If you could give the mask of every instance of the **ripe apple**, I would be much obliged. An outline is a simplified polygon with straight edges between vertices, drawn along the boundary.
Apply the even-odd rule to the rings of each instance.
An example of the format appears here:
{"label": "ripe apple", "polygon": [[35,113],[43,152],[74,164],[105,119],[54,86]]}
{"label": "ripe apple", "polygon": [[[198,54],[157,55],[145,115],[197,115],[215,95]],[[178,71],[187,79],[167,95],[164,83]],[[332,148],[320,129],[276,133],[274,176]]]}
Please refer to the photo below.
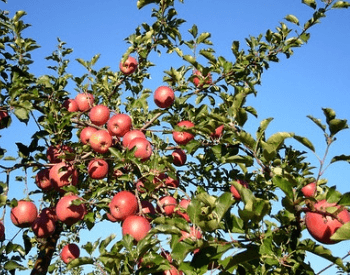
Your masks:
{"label": "ripe apple", "polygon": [[89,143],[91,135],[97,131],[99,130],[93,127],[89,126],[84,128],[83,128],[81,132],[80,133],[80,139],[82,143],[86,145],[87,144]]}
{"label": "ripe apple", "polygon": [[107,128],[111,135],[119,137],[122,137],[131,129],[132,125],[132,119],[126,114],[115,114],[117,115],[113,115],[108,121],[107,124]]}
{"label": "ripe apple", "polygon": [[134,138],[129,144],[128,149],[131,150],[135,147],[136,147],[136,149],[134,153],[134,155],[136,158],[140,158],[142,161],[146,161],[147,160],[151,157],[152,153],[152,147],[150,143],[147,139],[138,137],[139,138]]}
{"label": "ripe apple", "polygon": [[[350,214],[346,208],[340,212],[337,216],[343,223],[334,218],[329,215],[313,212],[306,212],[305,217],[305,224],[307,229],[311,236],[321,243],[328,244],[334,244],[339,241],[334,241],[330,239],[333,234],[345,223],[350,222]],[[326,200],[322,200],[315,203],[314,206],[317,211],[326,212],[328,207],[335,207],[338,209],[341,207],[335,203],[330,203]]]}
{"label": "ripe apple", "polygon": [[301,190],[303,194],[306,198],[313,197],[316,195],[317,187],[317,186],[316,182],[313,182],[308,184],[302,188],[301,189]]}
{"label": "ripe apple", "polygon": [[179,148],[177,149],[175,149],[172,154],[173,160],[173,164],[176,166],[182,166],[186,163],[187,157],[185,151]]}
{"label": "ripe apple", "polygon": [[19,200],[17,206],[13,207],[11,210],[10,217],[13,224],[18,227],[23,228],[30,227],[33,222],[37,218],[38,214],[37,208],[33,202],[24,200]]}
{"label": "ripe apple", "polygon": [[139,193],[145,193],[146,191],[146,189],[142,180],[138,180],[135,184],[135,186],[137,189]]}
{"label": "ripe apple", "polygon": [[0,129],[6,128],[8,125],[9,120],[10,118],[7,111],[0,111]]}
{"label": "ripe apple", "polygon": [[[241,196],[236,188],[232,185],[230,186],[230,190],[235,200],[241,200]],[[249,186],[247,182],[243,180],[237,179],[236,181],[244,187],[247,188],[249,188]]]}
{"label": "ripe apple", "polygon": [[94,101],[94,96],[90,93],[79,93],[75,98],[75,100],[78,106],[79,111],[83,112],[87,111],[93,107]]}
{"label": "ripe apple", "polygon": [[76,101],[74,100],[76,99],[68,99],[63,103],[63,107],[67,109],[69,113],[70,112],[75,112],[79,111],[78,105]]}
{"label": "ripe apple", "polygon": [[171,269],[163,271],[162,274],[165,275],[183,275],[183,272],[178,270],[175,266],[171,265],[170,264],[171,268]]}
{"label": "ripe apple", "polygon": [[176,188],[179,187],[179,180],[177,179],[175,179],[169,176],[167,176],[164,183],[166,183],[164,184],[168,187]]}
{"label": "ripe apple", "polygon": [[[185,145],[194,138],[194,135],[191,133],[184,131],[173,131],[173,138],[176,143],[181,145]],[[180,127],[188,128],[192,128],[195,126],[192,122],[185,120],[186,121],[182,121],[177,124]]]}
{"label": "ripe apple", "polygon": [[65,162],[61,162],[56,164],[52,166],[49,172],[49,176],[51,184],[53,188],[59,191],[64,186],[70,185],[70,184],[74,186],[77,185],[78,181],[78,173],[76,169],[71,165]]}
{"label": "ripe apple", "polygon": [[224,128],[224,125],[220,125],[220,126],[216,128],[214,132],[210,135],[211,138],[216,140],[220,138],[222,136]]}
{"label": "ripe apple", "polygon": [[206,76],[204,77],[200,71],[196,70],[193,73],[194,76],[192,82],[193,80],[194,85],[198,88],[202,87],[204,84],[208,84],[208,85],[212,84],[212,78],[210,73]]}
{"label": "ripe apple", "polygon": [[167,174],[163,173],[156,169],[152,169],[151,168],[150,173],[154,175],[154,177],[152,181],[155,187],[156,188],[160,188],[158,187],[164,186],[165,181],[168,177]]}
{"label": "ripe apple", "polygon": [[82,199],[76,195],[70,194],[67,195],[59,199],[56,206],[56,212],[58,220],[70,226],[76,223],[84,218],[86,212],[86,208],[84,204],[83,203],[79,205],[74,205],[73,202],[74,200],[78,200],[82,201]]}
{"label": "ripe apple", "polygon": [[108,168],[109,170],[108,164],[105,160],[101,159],[94,159],[90,161],[88,165],[88,173],[91,178],[96,179],[101,179],[105,177],[108,173]]}
{"label": "ripe apple", "polygon": [[172,215],[174,212],[177,205],[177,202],[175,198],[171,196],[165,196],[161,198],[160,198],[159,202],[160,206],[158,204],[157,209],[157,211],[160,213],[162,213],[162,211],[160,207],[161,206],[164,211],[164,214],[168,216]]}
{"label": "ripe apple", "polygon": [[[141,208],[142,206],[141,212],[143,216],[145,216],[150,222],[152,219],[152,215],[156,215],[156,212],[154,207],[152,203],[148,201],[144,200],[142,200],[141,203]],[[139,210],[136,212],[140,212]]]}
{"label": "ripe apple", "polygon": [[190,228],[190,232],[185,231],[181,230],[181,234],[182,234],[181,238],[178,240],[181,241],[189,238],[192,239],[194,241],[195,241],[202,238],[202,234],[201,231],[194,226],[191,226]]}
{"label": "ripe apple", "polygon": [[110,115],[110,111],[108,107],[104,105],[97,105],[93,107],[92,107],[89,113],[89,117],[92,123],[98,126],[104,125],[109,119]]}
{"label": "ripe apple", "polygon": [[122,221],[126,219],[128,216],[136,214],[136,213],[138,209],[138,203],[137,199],[135,195],[129,191],[124,190],[119,192],[113,197],[109,206],[110,208],[110,212],[118,221]]}
{"label": "ripe apple", "polygon": [[5,236],[5,227],[2,221],[0,221],[0,241],[3,241]]}
{"label": "ripe apple", "polygon": [[114,216],[109,213],[106,213],[106,216],[108,220],[114,223],[118,221],[115,217],[112,217]]}
{"label": "ripe apple", "polygon": [[40,213],[41,216],[45,216],[44,215],[56,222],[57,220],[58,222],[58,218],[57,216],[55,207],[45,207],[47,208],[43,208]]}
{"label": "ripe apple", "polygon": [[120,62],[119,67],[122,73],[126,75],[129,75],[133,73],[137,68],[138,63],[136,59],[130,56],[125,60],[124,64],[123,62]]}
{"label": "ripe apple", "polygon": [[49,175],[50,169],[48,168],[44,168],[46,169],[38,170],[40,171],[36,174],[35,181],[36,185],[43,191],[46,192],[52,189],[53,189],[53,185],[51,183]]}
{"label": "ripe apple", "polygon": [[122,143],[124,147],[128,147],[128,146],[130,143],[134,138],[146,138],[145,134],[142,131],[138,130],[134,129],[136,130],[131,130],[126,133],[123,137],[123,139]]}
{"label": "ripe apple", "polygon": [[51,163],[58,163],[62,162],[66,160],[73,160],[74,158],[73,154],[72,156],[71,154],[75,153],[74,152],[73,148],[67,145],[50,145],[48,148],[46,153],[48,161]]}
{"label": "ripe apple", "polygon": [[89,140],[90,145],[93,150],[98,153],[106,153],[111,146],[112,144],[112,137],[108,131],[106,130],[98,130],[92,134]]}
{"label": "ripe apple", "polygon": [[80,250],[78,246],[76,244],[72,243],[65,245],[61,251],[60,256],[62,260],[65,264],[67,264],[71,261],[75,259],[79,258],[80,254]]}
{"label": "ripe apple", "polygon": [[154,93],[154,101],[157,106],[161,108],[166,108],[170,107],[173,103],[175,99],[175,94],[173,90],[169,87],[165,86],[161,86],[157,88]]}
{"label": "ripe apple", "polygon": [[176,211],[176,215],[177,214],[182,217],[188,222],[190,222],[190,220],[189,216],[186,212],[186,210],[191,201],[190,199],[183,199],[179,202],[178,206],[179,210]]}
{"label": "ripe apple", "polygon": [[130,215],[132,216],[129,216],[123,221],[122,226],[122,234],[125,235],[130,235],[137,241],[139,241],[143,239],[151,229],[151,226],[148,220],[144,217],[135,215]]}
{"label": "ripe apple", "polygon": [[46,238],[50,236],[55,232],[56,226],[55,220],[51,219],[45,212],[43,212],[38,215],[38,216],[34,221],[31,226],[32,229],[37,238]]}

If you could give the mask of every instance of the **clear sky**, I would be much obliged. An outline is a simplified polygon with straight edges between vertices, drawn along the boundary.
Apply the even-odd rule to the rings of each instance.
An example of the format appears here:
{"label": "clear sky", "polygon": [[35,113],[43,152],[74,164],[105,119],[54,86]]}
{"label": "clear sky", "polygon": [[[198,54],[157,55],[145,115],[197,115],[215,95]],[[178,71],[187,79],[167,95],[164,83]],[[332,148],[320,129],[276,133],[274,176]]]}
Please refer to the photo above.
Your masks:
{"label": "clear sky", "polygon": [[[350,32],[350,10],[335,10],[328,13],[327,17],[322,19],[322,23],[311,29],[311,38],[307,45],[295,50],[295,54],[287,60],[281,56],[281,61],[273,65],[263,76],[261,86],[257,87],[259,92],[258,96],[249,98],[248,104],[256,108],[259,115],[258,120],[252,117],[246,129],[254,133],[262,119],[269,117],[275,118],[268,133],[283,131],[293,132],[309,138],[315,145],[318,155],[323,156],[325,146],[323,134],[306,116],[310,115],[323,119],[322,108],[329,107],[335,110],[339,118],[350,119],[350,92],[348,81],[350,77],[350,56],[349,52]],[[151,22],[150,13],[151,6],[139,11],[136,7],[136,1],[109,0],[97,1],[66,0],[56,1],[38,0],[34,1],[8,0],[8,4],[0,3],[0,9],[10,11],[11,16],[18,10],[24,10],[29,14],[23,19],[32,25],[25,33],[28,37],[34,38],[41,47],[33,53],[34,63],[31,70],[38,75],[50,72],[45,67],[50,64],[43,58],[55,50],[58,37],[74,50],[68,72],[78,75],[85,73],[81,66],[73,59],[80,58],[88,60],[97,53],[102,53],[97,67],[109,66],[117,71],[120,58],[128,46],[123,40],[142,22]],[[233,40],[239,40],[244,46],[244,38],[250,35],[255,36],[269,29],[274,29],[287,14],[295,14],[302,24],[314,12],[300,1],[290,0],[217,0],[185,1],[185,4],[176,3],[180,17],[186,19],[183,29],[185,33],[195,22],[200,32],[211,32],[214,46],[218,55],[234,60],[230,48]],[[346,163],[337,163],[329,168],[324,176],[329,179],[330,185],[336,185],[338,190],[343,193],[349,191],[350,166]],[[25,143],[25,135],[18,135],[22,130],[25,134],[25,127],[14,119],[12,127],[1,131],[0,145],[10,150],[16,151],[14,140]],[[163,75],[162,71],[170,66],[166,54],[160,57],[154,56],[152,61],[158,65],[152,71],[152,78],[148,88],[154,89],[161,84]],[[330,152],[331,156],[337,154],[350,154],[350,130],[341,133]],[[348,252],[349,241],[328,247],[340,257]],[[327,265],[326,261],[312,257],[310,260],[316,271]],[[310,160],[318,167],[317,159],[310,154]],[[176,63],[170,65],[176,68],[181,65]],[[335,274],[334,270],[322,274]],[[4,180],[4,175],[0,175],[0,180]],[[72,89],[72,98],[76,94]],[[119,228],[114,231],[120,234]],[[9,193],[15,196],[19,194]]]}

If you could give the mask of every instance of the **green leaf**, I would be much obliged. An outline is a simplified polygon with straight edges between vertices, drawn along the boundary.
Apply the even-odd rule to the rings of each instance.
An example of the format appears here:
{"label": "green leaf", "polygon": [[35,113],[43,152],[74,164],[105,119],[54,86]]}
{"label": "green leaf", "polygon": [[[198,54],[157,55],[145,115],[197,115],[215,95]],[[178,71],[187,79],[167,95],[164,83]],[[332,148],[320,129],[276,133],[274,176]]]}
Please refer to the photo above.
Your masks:
{"label": "green leaf", "polygon": [[94,262],[95,261],[91,258],[87,257],[80,257],[76,259],[75,259],[70,262],[69,263],[67,266],[68,269],[73,269],[71,268],[77,267],[82,265],[93,264]]}
{"label": "green leaf", "polygon": [[194,24],[191,29],[188,30],[192,35],[195,39],[196,38],[198,34],[198,29],[196,25]]}
{"label": "green leaf", "polygon": [[332,137],[340,131],[346,129],[350,128],[349,127],[347,123],[347,120],[343,119],[333,119],[329,121],[329,128],[331,135]]}
{"label": "green leaf", "polygon": [[344,224],[339,228],[337,229],[335,233],[331,236],[331,240],[335,241],[339,241],[348,240],[350,239],[350,222]]}
{"label": "green leaf", "polygon": [[268,126],[273,119],[274,118],[269,118],[262,120],[260,123],[260,125],[257,131],[256,135],[257,141],[258,141],[264,137],[265,133],[266,130]]}
{"label": "green leaf", "polygon": [[296,140],[308,148],[312,151],[315,152],[315,149],[313,145],[310,140],[305,137],[303,137],[295,135],[294,138]]}
{"label": "green leaf", "polygon": [[299,21],[297,17],[291,14],[289,16],[288,14],[285,18],[286,20],[295,24],[299,25]]}
{"label": "green leaf", "polygon": [[196,43],[199,44],[206,40],[207,38],[211,37],[211,34],[207,32],[203,33],[202,32],[198,38],[197,37]]}
{"label": "green leaf", "polygon": [[283,178],[280,176],[274,176],[272,180],[274,184],[278,187],[290,198],[294,197],[293,196],[293,187],[291,183],[284,178]]}
{"label": "green leaf", "polygon": [[111,241],[115,239],[116,235],[115,234],[111,234],[111,235],[102,241],[99,246],[99,251],[101,254],[105,252],[106,248],[110,243]]}
{"label": "green leaf", "polygon": [[145,6],[152,3],[156,3],[160,1],[154,0],[138,0],[137,3],[137,8],[140,9],[141,9]]}
{"label": "green leaf", "polygon": [[[224,260],[224,265],[225,269],[229,269],[230,268],[238,265],[243,263],[247,261],[251,261],[260,257],[259,251],[259,247],[257,246],[251,246],[242,252],[238,253],[235,254],[235,255],[228,257]],[[225,263],[227,259],[228,261],[229,262]]]}
{"label": "green leaf", "polygon": [[327,131],[326,130],[326,125],[322,124],[320,119],[317,119],[310,115],[306,116],[311,120],[318,126],[322,129],[323,132]]}
{"label": "green leaf", "polygon": [[236,139],[238,140],[250,149],[254,150],[256,143],[256,142],[252,136],[252,135],[247,132],[243,131],[242,131],[237,135]]}
{"label": "green leaf", "polygon": [[349,8],[350,6],[350,2],[344,1],[338,1],[334,3],[332,7],[333,8]]}
{"label": "green leaf", "polygon": [[311,8],[316,9],[317,5],[315,0],[302,0],[302,4],[303,3],[309,6],[309,7],[313,7]]}
{"label": "green leaf", "polygon": [[185,55],[184,54],[183,59],[187,61],[191,64],[196,67],[197,62],[196,61],[196,60],[193,56],[189,55]]}
{"label": "green leaf", "polygon": [[26,268],[22,265],[21,265],[15,261],[11,260],[10,260],[5,263],[4,268],[6,270],[26,270]]}
{"label": "green leaf", "polygon": [[14,111],[15,116],[22,122],[26,123],[26,125],[29,120],[29,111],[27,109],[23,108],[16,108]]}
{"label": "green leaf", "polygon": [[217,198],[215,204],[215,208],[214,210],[216,214],[216,219],[219,221],[221,221],[223,217],[231,206],[233,204],[234,200],[231,193],[230,192],[226,192],[221,195],[221,196]]}
{"label": "green leaf", "polygon": [[347,161],[350,165],[350,155],[346,155],[342,154],[344,155],[335,156],[332,158],[330,163],[333,163],[339,161]]}

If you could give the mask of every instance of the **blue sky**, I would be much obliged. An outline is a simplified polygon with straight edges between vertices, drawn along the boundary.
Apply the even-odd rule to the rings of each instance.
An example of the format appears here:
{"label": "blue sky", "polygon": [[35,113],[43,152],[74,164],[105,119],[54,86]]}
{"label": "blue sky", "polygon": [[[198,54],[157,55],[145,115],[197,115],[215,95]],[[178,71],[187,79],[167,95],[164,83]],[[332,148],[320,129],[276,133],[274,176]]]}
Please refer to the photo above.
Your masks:
{"label": "blue sky", "polygon": [[[299,135],[306,136],[313,142],[319,155],[323,156],[325,146],[323,133],[305,116],[309,115],[324,119],[321,108],[329,107],[335,110],[339,118],[350,119],[350,90],[347,82],[350,77],[350,56],[349,52],[350,32],[350,10],[335,10],[328,13],[321,23],[311,29],[311,38],[307,45],[295,50],[295,54],[287,60],[281,56],[281,61],[273,65],[263,76],[261,86],[257,87],[259,92],[257,97],[251,97],[247,103],[257,108],[259,119],[251,118],[247,130],[254,132],[262,119],[269,117],[275,118],[270,127],[269,134],[279,131],[295,132]],[[28,15],[24,17],[26,22],[32,25],[25,33],[28,37],[34,38],[41,47],[33,53],[34,62],[32,69],[37,75],[50,72],[45,67],[50,64],[44,59],[56,48],[58,37],[74,50],[68,71],[76,75],[86,73],[74,59],[81,58],[88,60],[97,53],[102,53],[97,67],[109,66],[117,71],[120,58],[128,46],[123,40],[142,22],[152,22],[150,16],[151,5],[140,11],[136,7],[136,1],[92,1],[68,0],[56,1],[38,0],[34,1],[8,0],[8,4],[0,3],[0,9],[9,10],[12,16],[16,10],[25,10]],[[195,22],[200,32],[211,32],[214,46],[218,55],[234,60],[230,48],[233,40],[239,40],[244,46],[244,38],[250,35],[255,36],[269,29],[274,29],[287,14],[295,14],[302,24],[314,12],[300,1],[284,0],[275,1],[271,0],[224,0],[214,1],[210,0],[192,1],[186,0],[184,5],[176,3],[180,17],[186,19],[183,29],[185,33]],[[338,163],[329,167],[324,176],[329,179],[330,185],[336,185],[340,192],[349,192],[350,164]],[[15,119],[12,127],[1,131],[1,146],[15,152],[16,148],[10,146],[14,139],[25,143],[25,137],[17,135],[21,131],[26,131],[23,124],[19,124]],[[169,62],[165,54],[160,57],[154,56],[152,61],[158,65],[152,72],[152,81],[148,83],[150,89],[154,89],[162,83],[163,70],[169,68]],[[330,155],[343,154],[350,154],[350,130],[340,133],[336,142],[330,151]],[[340,257],[347,253],[348,241],[329,247]],[[317,270],[328,263],[312,257],[310,260]],[[317,166],[317,160],[310,152],[310,160]],[[175,63],[171,64],[174,68],[181,66]],[[4,176],[0,174],[0,180],[4,180]],[[76,95],[72,88],[72,97]],[[334,274],[334,271],[322,274]]]}

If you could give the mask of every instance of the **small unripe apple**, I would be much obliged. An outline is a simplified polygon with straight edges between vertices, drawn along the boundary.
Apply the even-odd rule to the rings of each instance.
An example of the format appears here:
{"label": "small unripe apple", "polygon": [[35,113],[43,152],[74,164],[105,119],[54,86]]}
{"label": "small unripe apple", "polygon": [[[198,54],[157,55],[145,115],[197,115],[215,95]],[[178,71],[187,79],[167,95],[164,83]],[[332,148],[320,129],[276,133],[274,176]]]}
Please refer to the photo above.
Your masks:
{"label": "small unripe apple", "polygon": [[90,161],[88,165],[88,173],[91,178],[96,179],[101,179],[105,177],[108,173],[108,168],[109,170],[108,164],[105,160],[101,159],[94,159]]}
{"label": "small unripe apple", "polygon": [[104,125],[109,119],[110,113],[110,111],[108,107],[104,105],[97,105],[93,107],[92,107],[89,113],[89,117],[92,123],[98,126]]}
{"label": "small unripe apple", "polygon": [[137,241],[139,241],[143,239],[151,229],[151,226],[148,220],[144,217],[135,215],[130,215],[132,216],[129,216],[123,221],[122,226],[122,233],[123,235],[127,235],[127,234],[131,236]]}
{"label": "small unripe apple", "polygon": [[99,130],[93,127],[89,126],[84,128],[83,128],[81,132],[80,133],[80,139],[83,144],[89,144],[90,139],[91,135],[97,131]]}
{"label": "small unripe apple", "polygon": [[138,209],[138,204],[137,199],[135,195],[129,191],[124,190],[117,193],[112,199],[109,205],[110,209],[110,213],[119,221],[121,221],[125,220],[128,216],[136,214],[136,213]]}
{"label": "small unripe apple", "polygon": [[173,103],[175,99],[175,94],[173,90],[169,87],[165,86],[161,86],[157,88],[154,93],[154,101],[157,106],[161,108],[169,108]]}
{"label": "small unripe apple", "polygon": [[75,259],[79,258],[80,254],[80,250],[78,246],[76,244],[72,243],[65,245],[61,251],[60,256],[63,262],[67,264],[71,261]]}
{"label": "small unripe apple", "polygon": [[175,149],[172,154],[173,160],[173,164],[176,166],[182,166],[186,163],[187,157],[185,151],[179,148],[177,149]]}
{"label": "small unripe apple", "polygon": [[11,209],[10,217],[13,224],[18,227],[23,228],[30,227],[33,222],[37,218],[38,214],[37,208],[33,202],[24,200],[20,200],[17,205]]}
{"label": "small unripe apple", "polygon": [[111,146],[112,144],[112,138],[110,134],[107,130],[98,130],[92,134],[89,140],[90,145],[93,150],[98,153],[106,153]]}
{"label": "small unripe apple", "polygon": [[301,190],[303,194],[306,198],[313,197],[316,195],[317,187],[317,186],[316,182],[311,182],[313,183],[310,183],[303,187]]}
{"label": "small unripe apple", "polygon": [[83,112],[87,111],[93,107],[94,101],[94,96],[90,93],[79,93],[75,98],[75,100],[78,106],[79,111]]}
{"label": "small unripe apple", "polygon": [[78,105],[76,101],[74,100],[76,99],[68,99],[63,103],[63,107],[67,109],[69,113],[70,112],[75,112],[79,111]]}
{"label": "small unripe apple", "polygon": [[136,59],[133,57],[130,56],[125,60],[124,64],[123,62],[120,62],[119,67],[122,73],[126,75],[129,75],[133,73],[137,68],[138,63]]}
{"label": "small unripe apple", "polygon": [[[187,132],[184,130],[182,131],[173,131],[173,138],[176,143],[181,145],[185,145],[194,138],[194,135],[191,133]],[[195,125],[191,122],[186,120],[178,123],[177,126],[187,128],[193,128]]]}

